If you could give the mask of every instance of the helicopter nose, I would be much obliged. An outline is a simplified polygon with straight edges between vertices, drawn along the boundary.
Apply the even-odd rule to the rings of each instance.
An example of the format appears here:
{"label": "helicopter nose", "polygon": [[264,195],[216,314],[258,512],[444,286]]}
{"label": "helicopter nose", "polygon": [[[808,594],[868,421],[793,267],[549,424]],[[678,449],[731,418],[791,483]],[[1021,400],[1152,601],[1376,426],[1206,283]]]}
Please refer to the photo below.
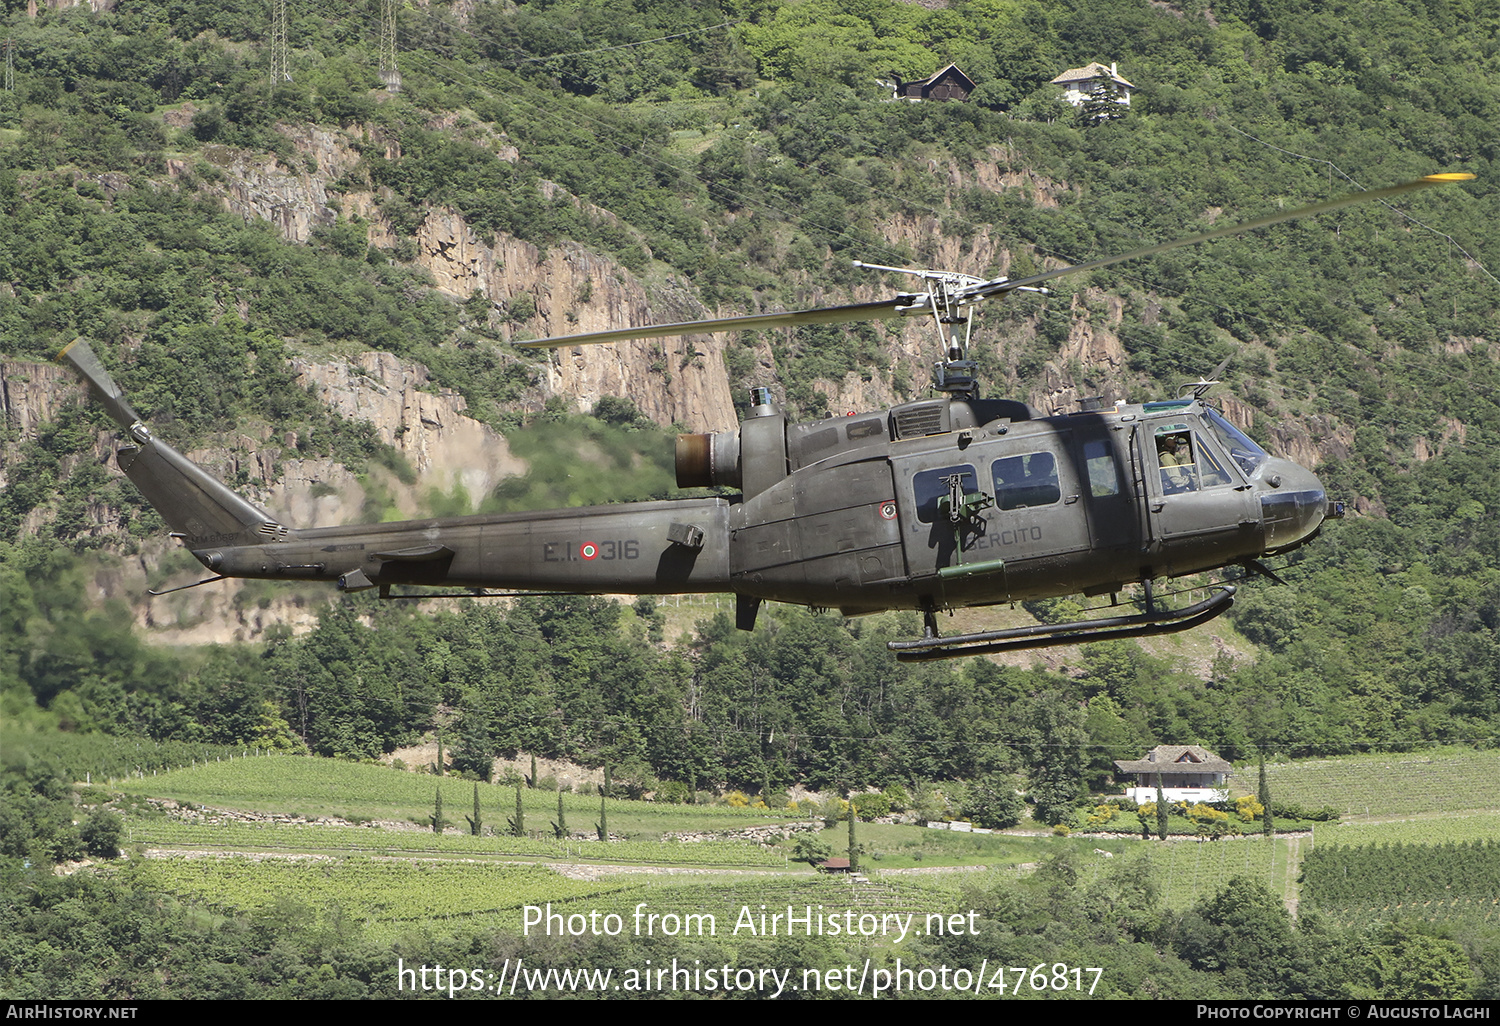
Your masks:
{"label": "helicopter nose", "polygon": [[1290,461],[1271,459],[1261,470],[1258,489],[1265,535],[1265,548],[1268,553],[1293,548],[1309,539],[1320,527],[1327,513],[1327,494],[1320,480],[1310,471]]}

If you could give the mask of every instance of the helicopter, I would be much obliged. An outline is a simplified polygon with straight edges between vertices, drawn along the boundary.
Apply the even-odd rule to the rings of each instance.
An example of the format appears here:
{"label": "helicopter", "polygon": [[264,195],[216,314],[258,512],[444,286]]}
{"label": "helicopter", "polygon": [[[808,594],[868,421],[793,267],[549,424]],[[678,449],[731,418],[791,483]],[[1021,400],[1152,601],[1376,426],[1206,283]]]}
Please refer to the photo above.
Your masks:
{"label": "helicopter", "polygon": [[[675,457],[678,486],[738,490],[726,496],[317,528],[289,527],[225,486],[152,433],[81,337],[61,352],[128,438],[116,462],[212,577],[153,595],[235,578],[329,582],[347,593],[375,589],[382,598],[571,594],[734,594],[737,628],[752,630],[765,600],[841,610],[846,616],[905,608],[923,614],[922,636],[888,643],[898,660],[919,661],[1183,631],[1213,619],[1233,605],[1234,585],[1217,585],[1206,600],[1171,609],[1156,600],[1153,582],[1237,566],[1279,581],[1259,560],[1298,548],[1317,536],[1326,518],[1342,514],[1312,471],[1266,452],[1205,400],[1214,375],[1190,383],[1171,399],[1111,407],[1085,400],[1078,410],[1049,417],[1023,401],[982,398],[969,348],[975,309],[984,301],[1022,291],[1043,291],[1047,281],[1287,221],[1475,177],[1451,172],[1342,197],[1156,245],[1014,279],[865,264],[859,266],[918,277],[927,288],[875,302],[612,330],[515,343],[526,350],[727,331],[911,317],[930,318],[944,346],[929,397],[862,414],[795,424],[760,386],[737,430],[678,436]],[[1136,582],[1144,587],[1144,611],[1079,621],[942,636],[936,618],[940,611],[1062,596],[1112,597]],[[408,587],[468,590],[407,593]]]}

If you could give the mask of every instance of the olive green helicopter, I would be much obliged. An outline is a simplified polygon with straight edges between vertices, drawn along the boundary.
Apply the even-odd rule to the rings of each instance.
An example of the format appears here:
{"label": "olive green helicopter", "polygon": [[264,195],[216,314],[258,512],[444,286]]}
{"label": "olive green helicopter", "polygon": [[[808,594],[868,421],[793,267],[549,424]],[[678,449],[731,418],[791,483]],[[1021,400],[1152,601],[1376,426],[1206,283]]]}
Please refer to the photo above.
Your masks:
{"label": "olive green helicopter", "polygon": [[[794,424],[761,387],[737,430],[678,436],[675,455],[678,486],[737,490],[738,495],[318,528],[290,527],[238,495],[151,433],[82,338],[62,351],[129,440],[117,450],[118,464],[198,561],[216,575],[183,588],[231,578],[330,582],[346,592],[376,589],[381,597],[406,598],[411,587],[467,589],[416,593],[420,597],[538,594],[734,594],[737,626],[750,631],[765,600],[864,614],[893,609],[916,609],[925,617],[923,636],[889,644],[899,660],[934,659],[1183,631],[1219,616],[1233,603],[1234,586],[1218,584],[1202,602],[1169,609],[1153,595],[1153,581],[1235,567],[1274,577],[1258,560],[1303,546],[1340,510],[1311,471],[1263,450],[1204,399],[1214,380],[1191,381],[1172,399],[1139,404],[1083,402],[1076,411],[1049,417],[1022,401],[981,398],[969,349],[974,310],[982,301],[1041,287],[1055,279],[1369,201],[1472,178],[1466,174],[1437,174],[1018,279],[863,265],[916,276],[926,288],[870,303],[613,330],[517,343],[528,349],[740,330],[911,317],[930,318],[943,343],[930,397],[863,414]],[[1137,581],[1145,588],[1143,609],[1095,619],[946,636],[938,632],[938,611],[1068,595],[1113,596]]]}

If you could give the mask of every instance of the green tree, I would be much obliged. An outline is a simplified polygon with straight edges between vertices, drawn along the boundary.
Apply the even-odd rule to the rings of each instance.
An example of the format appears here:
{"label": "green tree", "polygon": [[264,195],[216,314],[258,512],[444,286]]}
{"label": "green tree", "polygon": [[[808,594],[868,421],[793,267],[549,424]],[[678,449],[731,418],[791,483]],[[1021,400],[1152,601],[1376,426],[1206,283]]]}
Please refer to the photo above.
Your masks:
{"label": "green tree", "polygon": [[847,815],[848,823],[848,856],[851,872],[859,872],[859,858],[860,848],[857,842],[856,836],[857,810],[852,799],[849,803]]}
{"label": "green tree", "polygon": [[965,795],[962,807],[963,814],[980,827],[995,829],[1003,829],[1015,826],[1020,822],[1025,808],[1024,800],[1017,792],[1014,777],[1005,773],[995,773],[970,785]]}
{"label": "green tree", "polygon": [[117,814],[101,807],[96,807],[88,812],[78,827],[78,834],[88,854],[98,858],[113,859],[120,856],[119,842],[123,833],[123,822]]}
{"label": "green tree", "polygon": [[1156,815],[1158,840],[1166,841],[1169,826],[1169,810],[1164,794],[1162,775],[1158,771],[1156,782]]}
{"label": "green tree", "polygon": [[471,836],[479,836],[481,833],[482,823],[479,790],[477,781],[474,786],[473,799],[473,815],[467,817],[470,827]]}
{"label": "green tree", "polygon": [[1462,947],[1454,941],[1428,935],[1412,924],[1395,923],[1384,926],[1374,938],[1373,953],[1379,979],[1378,993],[1382,999],[1420,1001],[1443,1000],[1464,1000],[1473,996],[1476,981],[1473,969]]}
{"label": "green tree", "polygon": [[431,827],[434,833],[442,833],[445,826],[442,803],[441,791],[439,787],[436,791],[434,812],[430,818]]}
{"label": "green tree", "polygon": [[1240,993],[1257,996],[1293,997],[1302,994],[1301,981],[1307,978],[1307,971],[1290,918],[1280,899],[1259,881],[1239,876],[1185,914],[1177,921],[1173,943],[1179,955],[1200,970],[1223,973],[1226,985]]}
{"label": "green tree", "polygon": [[1049,689],[1036,694],[1027,710],[1024,727],[1025,744],[1032,769],[1030,788],[1036,818],[1050,826],[1071,821],[1074,814],[1074,804],[1082,791],[1083,771],[1083,746],[1088,737],[1083,728],[1084,716],[1076,700],[1059,690]]}
{"label": "green tree", "polygon": [[488,717],[483,712],[472,710],[465,713],[458,726],[459,739],[452,752],[453,767],[456,771],[472,773],[489,783],[493,774],[495,747]]}
{"label": "green tree", "polygon": [[515,837],[525,837],[525,825],[524,810],[522,800],[522,784],[518,781],[515,786],[515,813],[509,824],[511,835]]}
{"label": "green tree", "polygon": [[815,832],[803,832],[795,835],[793,839],[793,860],[802,861],[815,866],[830,859],[832,850],[831,846]]}
{"label": "green tree", "polygon": [[1258,795],[1257,799],[1263,808],[1262,815],[1262,829],[1263,835],[1270,837],[1274,836],[1274,828],[1271,804],[1271,794],[1266,771],[1264,751],[1259,755],[1258,776]]}
{"label": "green tree", "polygon": [[1090,127],[1118,119],[1124,117],[1129,109],[1121,101],[1122,97],[1121,86],[1109,79],[1100,79],[1092,86],[1078,110],[1078,123],[1084,127]]}

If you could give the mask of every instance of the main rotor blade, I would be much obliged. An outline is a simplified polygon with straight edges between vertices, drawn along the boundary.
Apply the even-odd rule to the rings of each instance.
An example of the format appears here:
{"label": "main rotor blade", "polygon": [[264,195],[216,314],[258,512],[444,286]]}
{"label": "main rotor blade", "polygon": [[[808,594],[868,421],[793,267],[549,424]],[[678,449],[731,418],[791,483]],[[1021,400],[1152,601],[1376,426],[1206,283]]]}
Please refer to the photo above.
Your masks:
{"label": "main rotor blade", "polygon": [[557,348],[567,346],[738,330],[753,330],[811,324],[836,323],[896,318],[902,307],[927,297],[920,295],[899,295],[892,299],[860,304],[800,311],[753,315],[627,328],[516,342],[514,346],[521,349]]}
{"label": "main rotor blade", "polygon": [[[812,324],[840,323],[892,318],[930,306],[930,293],[900,294],[889,300],[835,307],[634,327],[524,341],[513,344],[518,349],[538,349],[737,330],[753,330]],[[1364,202],[1388,199],[1402,194],[1449,183],[1472,180],[1476,176],[1466,173],[1444,173],[1389,187],[1357,193],[1195,235],[1017,279],[1002,279],[978,285],[962,291],[962,302],[972,302],[1070,275],[1103,267],[1334,210]]]}
{"label": "main rotor blade", "polygon": [[1466,173],[1433,174],[1413,181],[1379,189],[1354,193],[1329,201],[1278,213],[1240,224],[1211,230],[1200,234],[1037,274],[1029,277],[1004,281],[976,288],[970,295],[976,298],[983,298],[1067,276],[1224,237],[1232,236],[1275,224],[1328,212],[1368,201],[1383,200],[1406,193],[1455,182],[1474,180],[1475,175]]}

